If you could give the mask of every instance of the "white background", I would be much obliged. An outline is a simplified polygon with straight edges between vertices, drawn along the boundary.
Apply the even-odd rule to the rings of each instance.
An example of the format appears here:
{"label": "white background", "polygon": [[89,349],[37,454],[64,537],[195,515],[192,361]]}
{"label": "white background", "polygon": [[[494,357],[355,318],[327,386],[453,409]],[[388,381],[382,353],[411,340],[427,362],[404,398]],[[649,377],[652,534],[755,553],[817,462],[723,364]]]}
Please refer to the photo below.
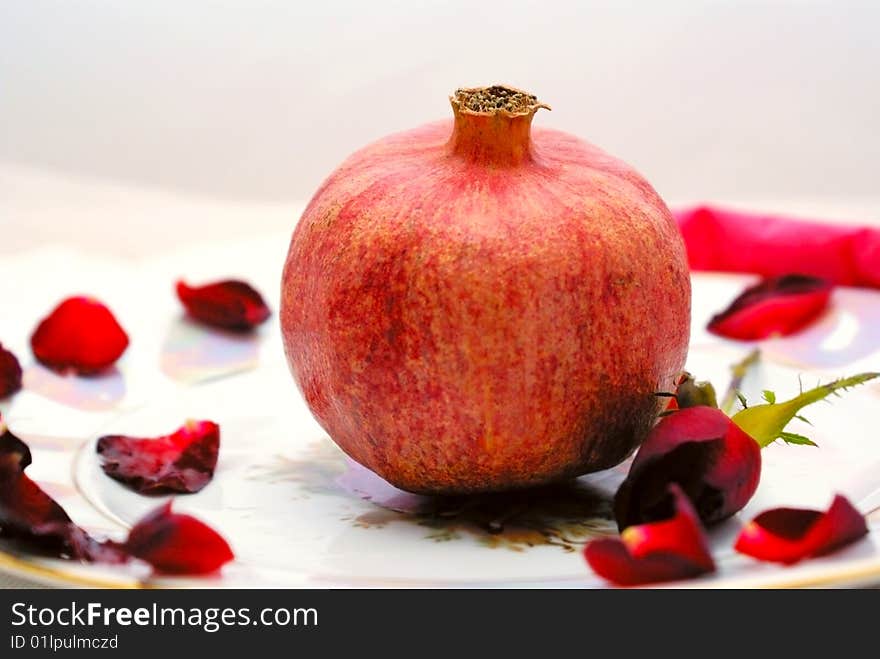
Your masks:
{"label": "white background", "polygon": [[456,87],[504,82],[531,90],[555,108],[536,121],[576,133],[637,166],[669,202],[713,200],[870,222],[878,217],[880,141],[880,3],[871,0],[730,2],[703,0],[608,2],[413,0],[407,1],[180,0],[0,0],[0,253],[55,242],[128,254],[166,249],[176,242],[292,227],[300,205],[350,151],[389,132],[449,115],[447,96]]}

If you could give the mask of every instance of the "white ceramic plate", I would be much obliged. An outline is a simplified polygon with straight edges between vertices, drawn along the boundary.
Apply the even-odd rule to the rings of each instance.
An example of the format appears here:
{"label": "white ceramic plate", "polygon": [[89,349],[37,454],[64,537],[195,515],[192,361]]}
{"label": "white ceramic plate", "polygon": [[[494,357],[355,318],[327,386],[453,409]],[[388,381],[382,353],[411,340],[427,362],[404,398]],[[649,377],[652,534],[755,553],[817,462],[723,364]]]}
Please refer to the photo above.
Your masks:
{"label": "white ceramic plate", "polygon": [[[136,407],[126,409],[79,443],[21,433],[34,452],[34,477],[45,485],[76,520],[98,535],[124,536],[125,528],[164,500],[135,494],[102,473],[93,447],[98,435],[120,433],[146,436],[170,432],[188,418],[209,418],[222,425],[219,467],[213,481],[199,494],[176,497],[175,509],[196,515],[219,530],[231,543],[238,559],[209,579],[151,579],[144,569],[93,567],[34,557],[6,545],[0,555],[0,570],[55,585],[275,587],[279,586],[588,587],[605,585],[586,566],[579,550],[588,538],[615,532],[609,514],[609,499],[626,471],[627,464],[548,491],[442,502],[401,492],[346,458],[312,419],[286,371],[276,334],[269,334],[261,351],[262,361],[248,372],[237,368],[219,380],[177,386]],[[873,384],[808,410],[813,427],[794,428],[816,440],[820,448],[774,445],[766,449],[760,490],[743,512],[709,533],[719,568],[713,576],[673,585],[703,587],[846,585],[880,582],[880,517],[871,522],[874,532],[861,542],[831,556],[787,568],[757,562],[732,552],[731,545],[742,523],[769,506],[788,505],[824,508],[836,491],[844,493],[867,514],[880,507],[880,451],[875,432],[880,396]],[[870,328],[863,316],[880,310],[880,294],[840,289],[834,310],[803,335],[765,344],[765,359],[744,384],[750,398],[757,399],[762,389],[773,389],[781,398],[797,392],[799,376],[807,387],[876,360],[879,337],[864,338]],[[707,317],[734,296],[750,278],[716,275],[695,276],[694,331],[688,368],[702,379],[710,378],[721,392],[729,382],[728,366],[745,355],[752,346],[722,341],[701,331]],[[224,351],[212,335],[212,352]]]}

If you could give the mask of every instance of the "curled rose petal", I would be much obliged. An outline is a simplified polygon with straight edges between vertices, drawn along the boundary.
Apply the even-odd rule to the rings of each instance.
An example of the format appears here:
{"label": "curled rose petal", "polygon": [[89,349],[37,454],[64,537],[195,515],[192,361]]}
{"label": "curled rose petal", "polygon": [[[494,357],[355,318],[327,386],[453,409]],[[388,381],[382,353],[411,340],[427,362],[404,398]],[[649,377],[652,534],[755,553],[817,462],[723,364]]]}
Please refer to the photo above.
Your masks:
{"label": "curled rose petal", "polygon": [[825,280],[804,275],[791,274],[767,279],[747,289],[731,303],[729,307],[709,320],[708,330],[714,334],[740,340],[757,340],[776,335],[788,335],[798,331],[817,318],[828,305],[833,286]]}
{"label": "curled rose petal", "polygon": [[758,485],[761,467],[760,448],[755,440],[739,428],[720,409],[704,406],[696,406],[676,411],[662,418],[644,441],[631,465],[629,473],[615,496],[614,511],[619,528],[662,519],[665,514],[668,486],[676,483],[689,498],[702,521],[708,524],[720,521],[739,511],[753,495]]}
{"label": "curled rose petal", "polygon": [[0,399],[5,398],[20,390],[22,385],[22,370],[18,360],[12,352],[6,349],[0,343]]}
{"label": "curled rose petal", "polygon": [[131,530],[123,548],[132,555],[151,564],[156,571],[171,574],[205,574],[213,572],[234,558],[234,554],[226,541],[218,533],[202,522],[191,516],[172,512],[170,501],[140,520]]}
{"label": "curled rose petal", "polygon": [[71,520],[59,505],[25,474],[25,469],[30,465],[32,460],[30,451],[26,444],[10,432],[4,423],[0,421],[0,498],[0,524],[5,532],[27,532],[42,526],[58,523],[67,524]]}
{"label": "curled rose petal", "polygon": [[676,485],[671,485],[667,488],[665,503],[667,517],[658,521],[626,528],[618,539],[604,538],[589,542],[584,549],[584,555],[591,568],[602,577],[616,584],[628,586],[691,578],[714,571],[715,565],[708,548],[708,544],[696,513],[688,499]]}
{"label": "curled rose petal", "polygon": [[182,281],[178,281],[176,285],[177,295],[190,316],[205,324],[225,329],[241,331],[250,330],[268,319],[271,313],[261,294],[246,282],[235,280],[226,280],[192,288]]}
{"label": "curled rose petal", "polygon": [[72,297],[63,301],[39,324],[31,338],[31,344],[35,357],[46,366],[61,371],[71,370],[84,375],[97,373],[113,365],[126,349],[129,342],[128,337],[110,310],[98,300],[86,297]]}
{"label": "curled rose petal", "polygon": [[127,559],[112,544],[99,542],[73,523],[62,507],[25,474],[25,468],[31,464],[31,455],[27,445],[11,433],[0,419],[0,534],[18,539],[56,556],[77,558],[81,560],[117,563]]}
{"label": "curled rose petal", "polygon": [[776,508],[761,513],[743,528],[735,544],[736,551],[764,561],[792,564],[806,558],[823,555],[854,542],[867,534],[868,529],[864,516],[843,496],[837,495],[826,512],[805,509],[787,508]]}
{"label": "curled rose petal", "polygon": [[220,439],[219,425],[210,421],[190,421],[172,434],[155,438],[139,438],[119,435],[103,436],[97,442],[97,452],[102,458],[102,468],[107,475],[126,484],[141,493],[181,492],[188,493],[198,492],[211,480],[217,463]]}

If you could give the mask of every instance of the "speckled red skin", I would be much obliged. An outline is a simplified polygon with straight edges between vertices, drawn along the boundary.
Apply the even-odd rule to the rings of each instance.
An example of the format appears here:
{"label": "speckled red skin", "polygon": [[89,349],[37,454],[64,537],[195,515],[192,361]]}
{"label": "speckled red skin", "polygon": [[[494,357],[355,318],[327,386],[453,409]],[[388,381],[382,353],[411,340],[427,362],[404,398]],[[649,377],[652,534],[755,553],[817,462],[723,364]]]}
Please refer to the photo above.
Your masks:
{"label": "speckled red skin", "polygon": [[348,455],[402,489],[426,493],[497,491],[535,485],[610,467],[626,458],[646,436],[662,404],[652,393],[670,388],[683,365],[689,337],[690,287],[684,247],[668,209],[650,185],[627,165],[587,143],[560,131],[530,128],[532,116],[457,114],[454,122],[437,122],[386,138],[352,155],[316,192],[293,234],[282,282],[281,321],[285,350],[292,374],[317,420]]}

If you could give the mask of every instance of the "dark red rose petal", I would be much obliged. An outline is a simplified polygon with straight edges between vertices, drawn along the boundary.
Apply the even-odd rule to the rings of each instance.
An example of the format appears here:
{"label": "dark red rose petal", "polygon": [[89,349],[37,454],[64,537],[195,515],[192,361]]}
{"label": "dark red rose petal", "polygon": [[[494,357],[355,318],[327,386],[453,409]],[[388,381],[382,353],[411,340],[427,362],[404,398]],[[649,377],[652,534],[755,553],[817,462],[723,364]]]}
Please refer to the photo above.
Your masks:
{"label": "dark red rose petal", "polygon": [[761,455],[757,442],[744,432],[719,409],[705,406],[697,406],[678,410],[662,418],[649,434],[632,463],[629,473],[616,494],[614,505],[615,517],[621,529],[637,524],[655,521],[665,516],[668,486],[676,483],[691,500],[701,520],[708,524],[723,520],[739,511],[754,494],[760,477]]}
{"label": "dark red rose petal", "polygon": [[5,398],[20,390],[22,386],[22,370],[18,360],[15,355],[0,344],[0,399]]}
{"label": "dark red rose petal", "polygon": [[589,542],[584,549],[584,555],[591,568],[599,575],[615,584],[629,586],[692,578],[714,571],[715,565],[708,548],[708,544],[696,512],[683,492],[675,485],[669,485],[666,502],[670,516],[663,520],[626,528],[619,539],[600,539]]}
{"label": "dark red rose petal", "polygon": [[195,319],[210,326],[239,331],[250,330],[268,319],[271,313],[260,293],[244,281],[227,280],[192,288],[182,281],[178,281],[176,285],[177,295],[189,314]]}
{"label": "dark red rose petal", "polygon": [[27,445],[9,431],[5,424],[0,420],[0,497],[0,524],[5,532],[28,532],[40,526],[59,523],[66,524],[71,520],[60,506],[23,472],[31,463],[31,455]]}
{"label": "dark red rose petal", "polygon": [[53,523],[37,527],[31,531],[27,538],[29,542],[44,549],[48,549],[55,555],[61,558],[67,558],[91,563],[120,564],[129,562],[129,556],[117,543],[107,540],[101,541],[97,540],[76,524],[70,522],[65,524]]}
{"label": "dark red rose petal", "polygon": [[112,544],[98,542],[73,523],[62,507],[23,472],[31,462],[31,454],[26,444],[12,434],[0,419],[0,534],[26,542],[55,556],[75,558],[81,560],[119,563],[127,559]]}
{"label": "dark red rose petal", "polygon": [[805,509],[785,508],[771,509],[760,514],[742,529],[734,547],[737,551],[763,561],[792,564],[806,558],[823,555],[856,541],[869,532],[864,516],[843,496],[837,495],[826,512]]}
{"label": "dark red rose petal", "polygon": [[825,280],[804,275],[791,274],[779,277],[768,278],[744,291],[727,309],[713,317],[709,322],[708,329],[712,333],[730,338],[744,340],[757,340],[776,335],[787,335],[797,332],[817,318],[828,305],[833,286]]}
{"label": "dark red rose petal", "polygon": [[190,493],[199,491],[211,480],[217,463],[220,438],[219,426],[211,421],[189,421],[173,434],[156,438],[139,438],[117,435],[100,437],[97,444],[97,451],[102,457],[102,468],[107,475],[126,484],[141,493],[181,492]]}
{"label": "dark red rose petal", "polygon": [[234,558],[233,552],[224,538],[204,523],[189,515],[172,513],[170,501],[145,517],[134,526],[123,546],[130,554],[151,564],[156,571],[171,574],[205,574],[213,572]]}
{"label": "dark red rose petal", "polygon": [[84,375],[95,374],[110,367],[125,351],[129,342],[128,337],[109,309],[97,300],[85,297],[73,297],[65,300],[40,322],[31,338],[31,344],[35,357],[46,366],[61,371],[71,370]]}

